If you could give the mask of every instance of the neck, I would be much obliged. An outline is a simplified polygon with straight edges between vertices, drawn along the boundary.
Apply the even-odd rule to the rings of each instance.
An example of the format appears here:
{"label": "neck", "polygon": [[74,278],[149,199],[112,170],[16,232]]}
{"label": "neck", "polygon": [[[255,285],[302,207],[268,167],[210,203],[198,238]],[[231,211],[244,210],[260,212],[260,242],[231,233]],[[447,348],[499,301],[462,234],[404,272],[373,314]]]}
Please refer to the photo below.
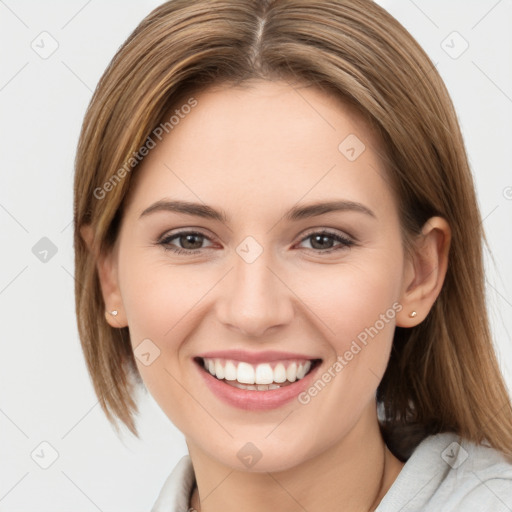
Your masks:
{"label": "neck", "polygon": [[232,469],[205,455],[197,446],[187,441],[197,483],[191,498],[190,507],[198,512],[237,512],[242,509],[246,512],[277,509],[284,512],[293,512],[298,508],[314,512],[323,512],[327,508],[338,509],[341,503],[345,512],[374,511],[398,475],[404,464],[394,457],[385,444],[379,430],[376,415],[366,414],[342,440],[322,453],[286,470],[275,472],[251,472]]}

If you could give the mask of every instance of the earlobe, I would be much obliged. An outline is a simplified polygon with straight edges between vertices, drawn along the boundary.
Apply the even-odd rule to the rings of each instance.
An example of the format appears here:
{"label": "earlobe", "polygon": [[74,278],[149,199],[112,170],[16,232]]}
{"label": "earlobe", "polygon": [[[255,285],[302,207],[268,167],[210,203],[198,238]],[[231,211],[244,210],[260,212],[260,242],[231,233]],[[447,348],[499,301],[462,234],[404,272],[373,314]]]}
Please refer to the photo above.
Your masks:
{"label": "earlobe", "polygon": [[422,322],[426,317],[442,289],[448,266],[448,259],[451,236],[451,228],[445,219],[441,217],[432,217],[425,223],[420,234],[414,243],[411,253],[407,259],[404,269],[403,287],[400,304],[404,307],[397,316],[397,326],[404,327],[412,327]]}
{"label": "earlobe", "polygon": [[105,307],[105,318],[111,327],[120,328],[127,326],[121,295],[118,283],[117,266],[117,253],[116,248],[105,254],[101,254],[94,245],[94,233],[91,225],[85,225],[80,228],[80,233],[93,257],[95,262]]}

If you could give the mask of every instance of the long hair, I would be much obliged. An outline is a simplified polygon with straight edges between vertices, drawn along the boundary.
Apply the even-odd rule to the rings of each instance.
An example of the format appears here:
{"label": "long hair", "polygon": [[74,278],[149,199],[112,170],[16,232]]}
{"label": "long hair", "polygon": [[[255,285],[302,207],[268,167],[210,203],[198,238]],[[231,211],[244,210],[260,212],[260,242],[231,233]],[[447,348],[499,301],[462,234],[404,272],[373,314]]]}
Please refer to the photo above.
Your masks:
{"label": "long hair", "polygon": [[[383,415],[378,418],[387,444],[397,457],[404,461],[425,436],[449,430],[477,443],[486,443],[512,456],[512,406],[495,355],[486,312],[482,244],[485,239],[464,143],[451,99],[433,63],[405,28],[382,8],[370,0],[171,0],[152,11],[137,27],[115,55],[96,88],[85,117],[76,156],[74,199],[76,310],[79,334],[92,381],[104,412],[113,424],[118,418],[137,436],[134,418],[138,408],[132,393],[137,382],[141,382],[134,360],[127,328],[112,329],[106,321],[95,261],[99,252],[110,251],[117,236],[124,201],[137,168],[133,156],[170,109],[193,93],[215,84],[246,84],[250,79],[279,80],[315,86],[353,104],[378,132],[386,152],[381,156],[397,198],[405,247],[430,216],[444,216],[452,230],[448,270],[440,295],[424,321],[412,329],[396,328],[390,360],[376,394]],[[89,251],[80,235],[80,226],[92,225],[97,252]]]}

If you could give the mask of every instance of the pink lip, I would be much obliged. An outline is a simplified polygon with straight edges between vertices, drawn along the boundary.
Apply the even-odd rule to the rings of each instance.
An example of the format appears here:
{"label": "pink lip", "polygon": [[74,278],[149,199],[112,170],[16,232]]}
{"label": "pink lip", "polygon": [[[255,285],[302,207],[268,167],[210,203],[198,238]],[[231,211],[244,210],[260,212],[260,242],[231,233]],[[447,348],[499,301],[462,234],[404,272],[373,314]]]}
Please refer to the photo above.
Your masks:
{"label": "pink lip", "polygon": [[[218,379],[205,370],[200,362],[195,361],[196,367],[210,390],[215,395],[224,402],[240,409],[258,411],[273,409],[280,407],[296,398],[301,393],[310,387],[321,364],[316,365],[305,377],[290,384],[284,387],[272,390],[263,391],[239,389],[228,384]],[[226,359],[234,359],[233,352],[226,353],[221,357],[226,357]],[[288,357],[293,356],[293,354],[284,354]],[[302,356],[297,359],[309,359]],[[283,358],[283,353],[281,353],[279,358]],[[225,354],[230,354],[227,358]],[[274,351],[273,355],[278,354]],[[204,355],[204,357],[213,357]]]}
{"label": "pink lip", "polygon": [[206,358],[211,358],[228,359],[247,362],[253,364],[276,361],[278,360],[299,359],[307,360],[320,359],[316,356],[309,356],[296,353],[272,351],[261,351],[252,353],[244,350],[230,350],[226,351],[211,351],[206,353],[198,354],[197,357]]}

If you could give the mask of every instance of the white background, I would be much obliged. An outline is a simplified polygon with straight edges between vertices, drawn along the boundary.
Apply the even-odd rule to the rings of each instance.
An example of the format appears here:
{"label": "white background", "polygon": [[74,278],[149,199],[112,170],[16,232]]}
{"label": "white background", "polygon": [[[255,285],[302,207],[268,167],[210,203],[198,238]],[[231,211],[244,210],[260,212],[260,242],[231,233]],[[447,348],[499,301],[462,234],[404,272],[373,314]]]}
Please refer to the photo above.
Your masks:
{"label": "white background", "polygon": [[[74,310],[74,273],[72,241],[72,203],[73,161],[81,122],[95,86],[114,53],[142,18],[162,2],[146,0],[134,2],[86,0],[39,2],[32,0],[0,0],[0,130],[1,150],[0,175],[0,313],[1,317],[0,396],[0,511],[149,511],[168,473],[186,451],[185,441],[150,397],[141,397],[140,441],[127,434],[119,439],[101,412],[86,371],[78,339]],[[510,263],[512,251],[512,30],[512,0],[415,0],[383,0],[379,1],[414,35],[430,56],[446,82],[458,113],[476,183],[480,206],[494,262],[487,255],[489,308],[501,366],[508,386],[512,391],[512,272]],[[44,60],[30,46],[45,30],[59,43],[56,52]],[[50,238],[58,252],[44,264],[31,251],[42,237]],[[59,455],[49,469],[42,469],[30,456],[34,450],[50,462],[51,448],[38,446],[46,440]],[[452,46],[452,53],[462,49],[463,40],[452,32],[457,31],[470,47],[455,60],[444,51],[442,44]]]}

